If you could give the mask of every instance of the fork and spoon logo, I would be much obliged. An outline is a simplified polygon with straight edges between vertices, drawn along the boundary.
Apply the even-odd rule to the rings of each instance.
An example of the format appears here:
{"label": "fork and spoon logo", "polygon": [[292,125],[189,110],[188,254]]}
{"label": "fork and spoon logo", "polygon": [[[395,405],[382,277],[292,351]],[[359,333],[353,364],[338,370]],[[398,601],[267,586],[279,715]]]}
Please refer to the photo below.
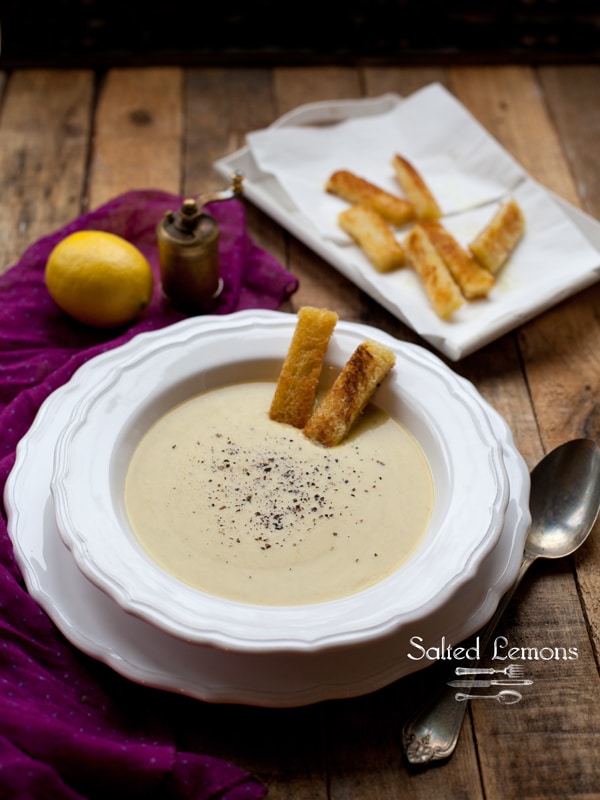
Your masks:
{"label": "fork and spoon logo", "polygon": [[[466,679],[449,681],[448,685],[452,687],[470,689],[497,686],[511,687],[533,685],[533,680],[524,678],[524,666],[519,664],[512,664],[503,669],[486,668],[478,667],[474,668],[458,667],[454,670],[457,676],[496,675],[505,675],[504,679],[489,678],[479,679],[472,677],[466,677]],[[522,698],[522,693],[513,688],[511,689],[503,689],[494,695],[473,694],[458,692],[454,695],[457,701],[464,701],[476,699],[492,699],[504,705],[517,704]]]}

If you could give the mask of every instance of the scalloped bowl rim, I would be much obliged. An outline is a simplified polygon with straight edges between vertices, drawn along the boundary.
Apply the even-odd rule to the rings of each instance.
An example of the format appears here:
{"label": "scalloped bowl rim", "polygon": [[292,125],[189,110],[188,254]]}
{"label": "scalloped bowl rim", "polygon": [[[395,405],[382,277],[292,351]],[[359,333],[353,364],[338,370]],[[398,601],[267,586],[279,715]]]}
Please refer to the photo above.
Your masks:
{"label": "scalloped bowl rim", "polygon": [[338,321],[327,355],[327,362],[339,368],[363,338],[374,338],[395,350],[398,364],[377,392],[377,404],[392,411],[415,435],[431,464],[435,487],[434,508],[431,526],[413,557],[394,574],[362,592],[328,602],[311,605],[274,607],[243,604],[209,595],[175,580],[149,558],[131,531],[124,507],[123,478],[134,447],[150,424],[183,399],[228,381],[235,375],[245,379],[275,377],[296,324],[296,315],[281,312],[241,311],[224,317],[212,316],[188,319],[161,330],[140,334],[116,351],[109,351],[81,367],[72,379],[82,393],[70,420],[58,438],[51,485],[58,531],[83,574],[128,612],[183,640],[248,652],[309,651],[364,642],[396,632],[406,623],[429,617],[467,583],[477,579],[478,569],[501,535],[510,489],[502,452],[502,438],[511,437],[507,427],[469,382],[454,373],[437,357],[417,345],[399,341],[381,331],[362,324]]}

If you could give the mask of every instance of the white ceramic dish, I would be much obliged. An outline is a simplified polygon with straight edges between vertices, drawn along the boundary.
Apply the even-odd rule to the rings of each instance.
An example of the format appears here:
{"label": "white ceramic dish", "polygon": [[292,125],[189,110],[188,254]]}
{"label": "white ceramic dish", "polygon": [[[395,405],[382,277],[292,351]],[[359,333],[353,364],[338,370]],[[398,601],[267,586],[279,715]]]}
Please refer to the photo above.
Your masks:
{"label": "white ceramic dish", "polygon": [[404,624],[425,619],[474,576],[500,536],[510,494],[500,442],[471,386],[421,348],[401,342],[369,327],[339,321],[327,351],[326,364],[340,369],[364,338],[376,338],[395,350],[396,366],[377,393],[377,404],[408,427],[423,448],[434,477],[434,506],[431,522],[414,555],[397,572],[364,591],[329,602],[291,607],[260,606],[229,601],[200,591],[172,577],[147,555],[131,529],[124,506],[125,475],[132,454],[145,430],[174,406],[201,391],[244,380],[276,379],[296,326],[296,315],[253,311],[218,317],[187,320],[163,330],[145,335],[81,368],[72,380],[81,387],[81,397],[58,441],[51,487],[58,529],[84,575],[126,610],[176,637],[193,642],[249,652],[306,651],[358,643],[392,634]]}
{"label": "white ceramic dish", "polygon": [[[459,138],[472,142],[471,153],[488,149],[484,168],[475,169],[470,178],[489,177],[501,160],[517,174],[518,180],[511,188],[525,212],[528,226],[526,236],[517,254],[520,263],[503,270],[489,300],[467,303],[448,322],[437,317],[411,269],[383,275],[373,270],[357,247],[336,242],[320,231],[318,219],[325,217],[317,201],[309,206],[314,209],[313,219],[294,200],[276,175],[259,166],[250,147],[246,146],[216,162],[215,169],[228,179],[236,169],[245,173],[244,192],[248,199],[441,352],[453,360],[461,359],[599,279],[600,275],[600,223],[533,181],[457,101],[438,85],[432,85],[406,99],[393,94],[359,100],[335,100],[309,104],[290,111],[272,124],[268,131],[309,127],[317,137],[323,132],[326,140],[313,143],[324,169],[331,152],[330,169],[348,168],[371,177],[379,161],[386,167],[390,158],[373,154],[388,153],[389,148],[376,138],[385,138],[389,115],[403,103],[429,98],[413,121],[430,137],[443,142],[449,124],[447,116],[438,112],[441,102],[451,115]],[[354,147],[354,163],[339,164],[340,140],[327,137],[327,132],[337,123],[371,120],[373,124],[374,143],[368,148],[362,142]],[[492,209],[485,205],[466,214],[451,214],[443,219],[459,240],[465,235],[470,242],[473,234],[491,217]],[[305,157],[290,157],[291,168],[301,179],[308,170]],[[452,163],[456,155],[452,144],[449,152],[435,152]],[[374,181],[382,186],[386,176],[382,174]],[[397,130],[399,138],[406,131]],[[318,180],[324,182],[328,172]]]}
{"label": "white ceramic dish", "polygon": [[501,596],[516,577],[529,520],[528,509],[529,475],[504,423],[494,411],[486,407],[487,416],[500,444],[511,490],[501,535],[495,546],[482,561],[479,572],[425,620],[404,626],[394,634],[353,646],[303,653],[251,654],[192,644],[173,638],[136,617],[129,615],[82,575],[61,539],[56,528],[49,486],[57,440],[80,400],[81,387],[71,382],[47,398],[25,438],[19,444],[15,464],[6,484],[5,495],[9,533],[29,591],[68,639],[88,655],[99,659],[128,679],[213,702],[231,702],[278,707],[294,706],[334,698],[350,697],[377,689],[431,663],[408,658],[410,637],[418,636],[425,647],[439,645],[443,636],[447,643],[456,643],[476,631],[490,618]]}

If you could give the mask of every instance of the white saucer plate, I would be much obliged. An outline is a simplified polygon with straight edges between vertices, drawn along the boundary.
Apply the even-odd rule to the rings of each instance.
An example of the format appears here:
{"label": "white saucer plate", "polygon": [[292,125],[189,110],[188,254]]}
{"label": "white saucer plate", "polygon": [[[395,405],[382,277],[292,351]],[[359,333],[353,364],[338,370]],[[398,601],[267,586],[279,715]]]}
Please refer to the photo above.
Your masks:
{"label": "white saucer plate", "polygon": [[[82,573],[58,532],[50,489],[57,445],[82,400],[81,388],[75,380],[58,390],[45,402],[31,428],[18,447],[15,465],[6,485],[5,496],[10,533],[29,591],[69,640],[86,653],[106,663],[121,674],[139,683],[183,693],[211,702],[230,702],[282,707],[359,695],[382,687],[429,664],[416,658],[410,644],[414,636],[425,647],[438,645],[442,639],[453,644],[478,630],[491,617],[500,597],[516,577],[529,520],[528,508],[529,476],[505,423],[479,396],[469,383],[459,380],[480,410],[498,444],[508,489],[502,511],[498,535],[492,536],[475,572],[420,617],[355,641],[341,639],[333,646],[291,650],[228,649],[174,637],[147,620],[130,614]],[[254,324],[280,324],[284,316],[273,312],[241,312],[242,321],[253,318]],[[206,318],[179,324],[186,328],[213,324]],[[351,326],[352,334],[376,333],[363,326]],[[86,367],[93,371],[92,361]]]}

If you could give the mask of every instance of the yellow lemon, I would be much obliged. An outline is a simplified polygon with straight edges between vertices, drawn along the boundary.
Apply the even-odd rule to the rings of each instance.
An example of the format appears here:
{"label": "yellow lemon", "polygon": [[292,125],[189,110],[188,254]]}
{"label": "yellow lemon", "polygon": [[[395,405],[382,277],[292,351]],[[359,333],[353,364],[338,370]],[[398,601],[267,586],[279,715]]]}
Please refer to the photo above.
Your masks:
{"label": "yellow lemon", "polygon": [[153,275],[148,261],[134,245],[117,235],[102,231],[86,230],[71,234],[59,242],[49,255],[45,271],[45,280],[48,291],[60,308],[75,319],[94,327],[111,328],[133,321],[150,302],[153,289]]}

